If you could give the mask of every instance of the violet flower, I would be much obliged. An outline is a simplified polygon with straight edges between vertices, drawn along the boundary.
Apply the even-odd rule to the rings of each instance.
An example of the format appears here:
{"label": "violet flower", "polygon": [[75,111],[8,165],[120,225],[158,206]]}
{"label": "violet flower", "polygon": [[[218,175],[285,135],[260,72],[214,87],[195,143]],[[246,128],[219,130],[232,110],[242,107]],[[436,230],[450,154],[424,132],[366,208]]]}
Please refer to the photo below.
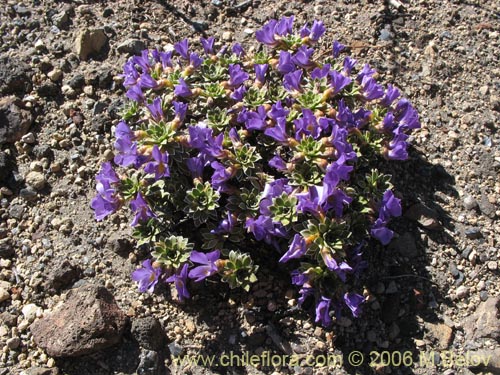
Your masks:
{"label": "violet flower", "polygon": [[262,105],[257,108],[257,112],[252,111],[248,111],[241,115],[241,119],[239,116],[238,120],[244,120],[246,129],[251,130],[263,130],[266,126],[266,121],[267,113],[264,106]]}
{"label": "violet flower", "polygon": [[282,172],[286,170],[287,169],[286,164],[282,158],[278,155],[275,155],[274,157],[270,159],[268,163],[269,165],[270,166]]}
{"label": "violet flower", "polygon": [[280,118],[286,118],[290,112],[290,111],[284,108],[280,100],[279,100],[274,104],[272,105],[271,109],[267,114],[268,117],[276,121]]}
{"label": "violet flower", "polygon": [[245,55],[245,52],[241,45],[239,43],[235,43],[232,48],[232,53],[236,55],[236,56],[241,58],[241,57]]}
{"label": "violet flower", "polygon": [[276,123],[274,127],[267,128],[264,132],[264,134],[270,137],[279,142],[284,143],[288,142],[289,137],[286,131],[286,119],[284,118],[278,118]]}
{"label": "violet flower", "polygon": [[301,257],[306,254],[307,249],[305,241],[303,237],[299,234],[295,234],[295,235],[286,253],[280,258],[279,262],[282,263],[288,262],[291,259],[296,259]]}
{"label": "violet flower", "polygon": [[302,111],[302,117],[294,120],[295,130],[296,130],[295,135],[296,140],[302,139],[302,136],[312,136],[316,141],[320,137],[321,133],[321,129],[318,124],[316,117],[310,109],[304,108]]}
{"label": "violet flower", "polygon": [[395,197],[392,190],[386,190],[383,195],[381,206],[379,212],[379,219],[386,221],[393,217],[399,217],[402,213],[401,200]]}
{"label": "violet flower", "polygon": [[158,85],[157,81],[151,77],[151,75],[147,73],[143,73],[137,82],[137,85],[142,89],[147,88],[145,89],[152,88],[156,88]]}
{"label": "violet flower", "polygon": [[104,196],[99,194],[91,200],[91,207],[94,211],[94,216],[97,221],[102,221],[104,218],[118,210],[121,204],[117,197],[109,193]]}
{"label": "violet flower", "polygon": [[197,157],[193,157],[186,159],[186,165],[188,168],[193,178],[201,178],[202,176],[204,167],[206,163],[203,156],[199,156]]}
{"label": "violet flower", "polygon": [[189,44],[188,39],[183,39],[183,40],[175,44],[174,47],[175,51],[184,59],[187,60],[189,60],[189,51],[188,53]]}
{"label": "violet flower", "polygon": [[399,160],[403,161],[408,159],[408,154],[407,150],[408,144],[406,141],[408,135],[401,133],[396,136],[389,144],[389,149],[386,154],[387,159],[392,160]]}
{"label": "violet flower", "polygon": [[400,99],[396,106],[395,112],[395,118],[398,123],[399,121],[399,126],[405,129],[416,129],[420,128],[420,125],[418,113],[406,98],[402,98],[404,99]]}
{"label": "violet flower", "polygon": [[302,91],[301,86],[301,82],[303,71],[300,69],[293,72],[285,74],[284,79],[283,85],[286,90],[291,92],[295,91],[300,92]]}
{"label": "violet flower", "polygon": [[292,56],[290,52],[286,51],[280,51],[278,65],[278,71],[283,74],[289,73],[295,70],[297,68],[296,67],[292,60]]}
{"label": "violet flower", "polygon": [[150,113],[154,121],[157,122],[161,121],[164,115],[163,113],[162,106],[162,101],[160,97],[156,97],[151,104],[147,105],[146,106]]}
{"label": "violet flower", "polygon": [[280,36],[284,36],[288,35],[292,33],[294,18],[293,14],[292,16],[288,17],[283,17],[276,25],[274,31],[274,33]]}
{"label": "violet flower", "polygon": [[243,85],[242,85],[236,89],[235,88],[230,96],[230,98],[236,101],[237,102],[241,102],[243,99],[247,91],[246,87]]}
{"label": "violet flower", "polygon": [[137,84],[132,86],[127,90],[126,95],[128,98],[139,103],[141,103],[145,101],[145,97],[140,87]]}
{"label": "violet flower", "polygon": [[320,21],[314,20],[310,30],[310,32],[308,36],[310,42],[317,42],[326,31],[326,29],[322,21]]}
{"label": "violet flower", "polygon": [[352,82],[351,78],[345,76],[335,70],[330,72],[330,80],[331,78],[330,84],[333,89],[334,89],[333,94],[333,96],[337,94]]}
{"label": "violet flower", "polygon": [[154,145],[152,151],[152,156],[153,160],[145,165],[144,170],[147,173],[155,175],[155,180],[158,180],[163,177],[170,177],[170,172],[168,164],[169,160],[169,155],[167,151],[162,153],[157,145]]}
{"label": "violet flower", "polygon": [[224,165],[217,161],[211,162],[211,166],[214,170],[211,179],[211,183],[214,189],[223,191],[227,190],[226,182],[231,179],[233,175],[229,169],[224,166]]}
{"label": "violet flower", "polygon": [[237,87],[243,84],[249,77],[248,73],[247,73],[243,70],[239,64],[230,64],[228,70],[229,68],[229,72],[230,78],[228,82],[229,86],[233,88]]}
{"label": "violet flower", "polygon": [[331,65],[329,64],[325,64],[320,68],[315,68],[311,73],[311,78],[314,79],[320,80],[328,76],[330,72],[331,68]]}
{"label": "violet flower", "polygon": [[172,105],[174,106],[174,110],[175,116],[178,120],[178,121],[182,123],[184,121],[188,107],[188,104],[186,103],[174,101],[172,101]]}
{"label": "violet flower", "polygon": [[380,103],[381,105],[386,107],[390,107],[393,102],[400,96],[400,92],[397,88],[390,84],[389,85],[388,83],[387,88],[385,95],[381,100]]}
{"label": "violet flower", "polygon": [[204,50],[205,54],[209,56],[214,54],[214,50],[213,50],[215,39],[214,37],[210,37],[206,39],[202,37],[201,36],[200,41]]}
{"label": "violet flower", "polygon": [[179,80],[179,84],[175,86],[174,90],[174,94],[177,96],[182,97],[189,97],[193,95],[193,94],[190,88],[183,78],[180,78]]}
{"label": "violet flower", "polygon": [[256,81],[261,84],[264,84],[266,79],[267,78],[265,78],[268,67],[268,64],[254,64],[254,68],[256,76]]}
{"label": "violet flower", "polygon": [[361,304],[365,302],[365,298],[361,295],[354,293],[345,293],[343,297],[344,302],[346,305],[351,311],[354,317],[359,317],[361,313]]}
{"label": "violet flower", "polygon": [[314,53],[314,49],[313,48],[309,48],[303,44],[292,57],[292,62],[296,65],[303,68],[308,68],[314,65],[314,62],[312,62],[311,58]]}
{"label": "violet flower", "polygon": [[190,294],[187,288],[188,265],[186,262],[182,267],[178,273],[173,274],[164,281],[169,282],[173,282],[177,291],[178,298],[181,302],[186,299],[190,299]]}
{"label": "violet flower", "polygon": [[340,51],[341,52],[345,49],[345,45],[342,44],[336,40],[333,42],[332,51],[333,57],[336,58],[340,55]]}
{"label": "violet flower", "polygon": [[190,54],[189,59],[189,66],[195,69],[199,68],[203,62],[203,58],[201,58],[198,54],[193,52],[193,53]]}
{"label": "violet flower", "polygon": [[369,101],[381,98],[384,94],[383,87],[378,84],[377,83],[374,78],[365,75],[363,79],[362,78],[361,86],[363,93],[364,98]]}
{"label": "violet flower", "polygon": [[331,299],[325,298],[327,297],[322,296],[320,301],[317,303],[316,308],[316,314],[315,321],[316,323],[320,323],[324,326],[327,327],[331,325],[332,321],[332,320],[329,314],[330,309]]}
{"label": "violet flower", "polygon": [[137,143],[130,140],[126,138],[119,138],[115,141],[114,146],[118,153],[114,158],[115,163],[120,166],[125,167],[136,164],[138,160],[137,147]]}
{"label": "violet flower", "polygon": [[390,243],[394,235],[394,232],[386,227],[387,223],[383,220],[379,218],[375,222],[372,227],[370,233],[372,237],[380,241],[384,246]]}
{"label": "violet flower", "polygon": [[218,250],[209,253],[205,253],[199,252],[192,250],[190,257],[191,262],[200,264],[200,265],[190,270],[188,276],[196,282],[201,281],[210,276],[217,273],[219,271],[218,267],[216,263],[220,257],[220,251]]}
{"label": "violet flower", "polygon": [[343,71],[348,75],[350,75],[352,70],[357,63],[357,60],[354,59],[350,57],[345,57],[343,65]]}
{"label": "violet flower", "polygon": [[357,79],[358,83],[362,83],[364,77],[372,77],[376,72],[376,70],[371,68],[369,64],[365,64],[362,69],[360,73],[359,72],[356,78],[356,81]]}
{"label": "violet flower", "polygon": [[135,215],[133,220],[130,226],[138,226],[139,222],[143,222],[151,218],[156,218],[156,215],[152,212],[147,203],[142,196],[140,192],[138,192],[136,198],[130,201],[130,206]]}
{"label": "violet flower", "polygon": [[145,292],[147,291],[151,293],[153,292],[155,287],[157,284],[159,279],[162,272],[161,268],[156,268],[152,266],[151,259],[148,259],[143,262],[142,267],[134,271],[131,276],[133,280],[139,283],[138,287],[140,292]]}

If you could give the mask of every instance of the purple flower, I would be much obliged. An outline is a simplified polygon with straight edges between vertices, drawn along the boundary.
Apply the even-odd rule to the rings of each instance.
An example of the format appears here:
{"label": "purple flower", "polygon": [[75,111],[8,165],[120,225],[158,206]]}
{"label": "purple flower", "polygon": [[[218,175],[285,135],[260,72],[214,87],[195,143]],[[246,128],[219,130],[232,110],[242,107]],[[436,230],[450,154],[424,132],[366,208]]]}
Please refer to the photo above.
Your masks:
{"label": "purple flower", "polygon": [[345,165],[344,162],[345,158],[342,158],[332,163],[327,167],[324,179],[324,183],[328,185],[331,188],[335,188],[341,180],[349,180],[349,173],[353,170],[353,166]]}
{"label": "purple flower", "polygon": [[115,137],[118,139],[126,139],[132,142],[134,135],[130,127],[123,121],[121,121],[116,125],[115,130]]}
{"label": "purple flower", "polygon": [[155,122],[160,122],[163,117],[164,116],[162,108],[162,102],[160,97],[156,97],[151,104],[147,105],[146,106]]}
{"label": "purple flower", "polygon": [[388,83],[386,92],[384,97],[381,99],[380,104],[383,106],[388,107],[400,96],[400,92],[397,88],[390,84],[389,85]]}
{"label": "purple flower", "polygon": [[403,160],[403,161],[408,159],[408,154],[407,150],[408,144],[406,141],[408,135],[401,133],[394,137],[394,138],[389,144],[389,149],[386,156],[389,160]]}
{"label": "purple flower", "polygon": [[227,213],[227,217],[220,222],[218,226],[214,229],[209,232],[212,234],[217,234],[215,235],[221,234],[225,234],[229,233],[233,230],[234,226],[236,223],[235,217],[232,213],[228,211]]}
{"label": "purple flower", "polygon": [[351,203],[353,199],[346,194],[346,193],[339,189],[331,189],[329,186],[328,189],[329,191],[326,204],[324,204],[324,209],[327,211],[333,209],[336,217],[341,217],[343,212],[344,206]]}
{"label": "purple flower", "polygon": [[308,36],[310,42],[317,42],[322,35],[326,32],[326,29],[322,21],[320,21],[314,20]]}
{"label": "purple flower", "polygon": [[357,63],[357,60],[354,59],[350,57],[345,57],[343,65],[343,69],[346,74],[349,75],[350,75],[352,70]]}
{"label": "purple flower", "polygon": [[388,132],[391,131],[393,131],[397,126],[394,119],[394,115],[392,112],[388,112],[385,116],[382,122],[383,129]]}
{"label": "purple flower", "polygon": [[302,69],[301,71],[300,69],[293,72],[285,74],[284,79],[284,81],[283,85],[285,89],[291,92],[294,91],[298,91],[298,92],[302,91],[301,89]]}
{"label": "purple flower", "polygon": [[297,140],[302,139],[302,136],[311,136],[316,140],[320,137],[321,133],[321,129],[318,125],[317,118],[310,109],[304,108],[302,111],[302,117],[297,119],[294,121],[296,133],[295,132],[295,137]]}
{"label": "purple flower", "polygon": [[266,121],[267,113],[265,107],[261,105],[257,108],[257,112],[249,111],[245,112],[242,116],[244,118],[245,126],[248,130],[263,130],[266,126]]}
{"label": "purple flower", "polygon": [[91,207],[94,211],[94,216],[97,221],[101,221],[107,216],[117,211],[120,206],[120,202],[117,198],[112,195],[108,193],[106,196],[98,195],[92,199],[91,203]]}
{"label": "purple flower", "polygon": [[328,196],[328,191],[327,187],[323,186],[309,186],[308,191],[300,194],[296,194],[296,198],[298,199],[297,210],[304,213],[308,212],[317,217],[323,212],[321,207],[326,200]]}
{"label": "purple flower", "polygon": [[179,301],[183,301],[184,299],[188,299],[191,297],[186,285],[187,283],[188,269],[188,265],[187,263],[182,266],[179,272],[173,275],[166,279],[166,282],[173,282],[177,291],[177,296],[178,294]]}
{"label": "purple flower", "polygon": [[217,273],[219,271],[218,267],[216,263],[220,257],[220,251],[216,250],[212,252],[208,253],[197,252],[193,250],[191,253],[190,258],[191,262],[201,264],[201,265],[194,268],[190,270],[189,274],[189,278],[193,279],[197,282],[201,281],[210,276]]}
{"label": "purple flower", "polygon": [[119,138],[115,141],[114,146],[118,153],[114,158],[114,162],[118,165],[125,167],[136,164],[138,160],[137,149],[137,143],[131,141],[127,138]]}
{"label": "purple flower", "polygon": [[345,293],[343,297],[344,302],[346,305],[351,311],[354,317],[359,317],[361,313],[361,304],[364,303],[365,299],[363,296],[355,293]]}
{"label": "purple flower", "polygon": [[384,192],[379,213],[379,219],[386,221],[393,217],[397,217],[401,216],[402,212],[401,204],[401,200],[395,197],[393,192],[390,189]]}
{"label": "purple flower", "polygon": [[174,90],[174,94],[180,97],[189,97],[193,95],[193,94],[190,88],[183,78],[180,78],[179,80],[179,84],[175,86]]}
{"label": "purple flower", "polygon": [[288,142],[289,137],[286,131],[286,119],[284,118],[278,118],[277,121],[276,125],[274,127],[268,128],[264,131],[264,134],[270,137],[279,142],[285,143]]}
{"label": "purple flower", "polygon": [[189,44],[188,39],[185,39],[175,44],[174,47],[175,50],[183,59],[188,60],[189,60],[189,55],[188,48]]}
{"label": "purple flower", "polygon": [[126,95],[128,98],[139,103],[142,103],[145,99],[145,97],[140,87],[137,84],[132,86],[127,90]]}
{"label": "purple flower", "polygon": [[245,82],[249,77],[248,73],[242,70],[240,65],[238,64],[230,64],[229,67],[229,72],[230,78],[228,83],[230,87],[234,88],[239,86]]}
{"label": "purple flower", "polygon": [[325,264],[329,270],[334,271],[340,279],[344,282],[346,281],[346,273],[352,272],[352,268],[346,262],[342,262],[339,264],[332,254],[330,250],[324,247],[321,251],[321,255]]}
{"label": "purple flower", "polygon": [[203,48],[206,55],[213,55],[214,53],[213,49],[214,45],[215,39],[214,37],[210,37],[206,39],[201,37],[200,40],[201,43]]}
{"label": "purple flower", "polygon": [[167,52],[160,52],[160,58],[162,65],[162,66],[164,69],[168,67],[173,67],[171,60],[173,53],[173,51],[169,51]]}
{"label": "purple flower", "polygon": [[388,244],[391,240],[393,238],[394,232],[386,227],[387,223],[381,219],[380,218],[375,221],[375,222],[372,227],[370,233],[372,237],[380,241],[384,246]]}
{"label": "purple flower", "polygon": [[233,175],[230,169],[225,167],[224,165],[217,161],[213,161],[210,166],[214,169],[214,173],[212,174],[211,181],[213,188],[224,191],[226,190],[226,183]]}
{"label": "purple flower", "polygon": [[420,125],[418,113],[413,107],[407,99],[403,98],[397,103],[395,111],[395,118],[399,125],[403,129],[416,129],[420,128]]}
{"label": "purple flower", "polygon": [[314,53],[314,49],[313,48],[309,48],[303,44],[293,56],[292,61],[294,64],[303,68],[307,68],[313,66],[314,64],[311,60],[311,58]]}
{"label": "purple flower", "polygon": [[172,105],[174,106],[175,117],[182,123],[184,121],[188,107],[188,105],[187,103],[172,101]]}
{"label": "purple flower", "polygon": [[279,171],[284,171],[287,169],[286,164],[282,158],[278,155],[275,155],[274,157],[270,159],[268,163],[269,165],[270,166],[278,170]]}
{"label": "purple flower", "polygon": [[152,212],[147,203],[142,196],[140,192],[138,192],[136,198],[130,201],[130,206],[135,215],[133,220],[130,226],[135,226],[139,224],[139,222],[148,220],[150,218],[156,218],[156,215]]}
{"label": "purple flower", "polygon": [[201,178],[202,174],[203,174],[203,170],[206,163],[203,159],[205,159],[201,156],[197,157],[193,157],[186,159],[186,165],[188,168],[193,178]]}
{"label": "purple flower", "polygon": [[336,40],[333,43],[332,52],[333,50],[333,57],[336,58],[339,56],[340,52],[344,50],[345,49],[345,45],[342,44]]}
{"label": "purple flower", "polygon": [[282,104],[280,100],[279,100],[274,104],[272,105],[271,109],[267,114],[268,117],[276,121],[280,118],[286,118],[288,115],[290,111],[283,108]]}
{"label": "purple flower", "polygon": [[320,323],[324,326],[327,327],[331,325],[332,321],[332,320],[329,314],[330,309],[331,299],[325,298],[327,297],[322,296],[320,301],[317,303],[316,308],[316,316],[315,321],[316,323]]}
{"label": "purple flower", "polygon": [[338,94],[339,92],[352,82],[351,78],[345,76],[335,70],[330,72],[330,77],[331,79],[330,84],[333,89],[334,89],[333,94],[334,95]]}
{"label": "purple flower", "polygon": [[123,68],[124,72],[121,76],[125,78],[123,83],[124,87],[129,87],[135,85],[140,76],[139,72],[136,70],[134,62],[130,60],[125,63]]}
{"label": "purple flower", "polygon": [[309,280],[308,276],[302,272],[301,272],[298,270],[293,270],[291,273],[291,281],[293,285],[301,286],[307,283]]}
{"label": "purple flower", "polygon": [[297,300],[299,306],[302,306],[303,304],[307,299],[309,297],[314,295],[314,288],[313,288],[309,286],[305,286],[299,290],[300,297]]}
{"label": "purple flower", "polygon": [[133,280],[139,283],[139,292],[145,292],[147,291],[151,293],[153,292],[156,285],[162,272],[161,268],[155,268],[152,266],[151,259],[148,259],[143,262],[142,267],[134,271],[131,276]]}
{"label": "purple flower", "polygon": [[151,68],[151,62],[149,58],[149,51],[146,49],[141,52],[141,55],[132,57],[131,61],[135,64],[141,67],[142,71],[145,72],[149,72]]}
{"label": "purple flower", "polygon": [[278,71],[282,73],[283,74],[289,73],[295,70],[297,68],[296,67],[292,60],[292,56],[290,52],[284,51],[280,51],[278,66]]}
{"label": "purple flower", "polygon": [[152,78],[150,74],[146,73],[143,73],[137,82],[137,84],[141,89],[148,88],[154,88],[158,86],[158,85],[157,81]]}
{"label": "purple flower", "polygon": [[364,77],[372,77],[376,72],[376,70],[371,68],[369,64],[365,64],[363,67],[363,68],[360,73],[359,72],[356,78],[356,80],[360,83],[363,81]]}
{"label": "purple flower", "polygon": [[189,59],[190,63],[189,64],[192,68],[196,69],[201,66],[201,65],[203,62],[203,58],[201,58],[198,54],[193,52],[192,54],[191,52]]}
{"label": "purple flower", "polygon": [[362,80],[361,86],[363,93],[364,98],[367,100],[373,100],[381,98],[384,94],[383,88],[375,81],[375,79],[369,76],[365,75],[363,79]]}
{"label": "purple flower", "polygon": [[247,218],[245,225],[245,228],[252,232],[255,238],[259,241],[264,240],[274,228],[273,222],[269,216],[260,215],[256,220],[252,218]]}
{"label": "purple flower", "polygon": [[289,17],[284,17],[276,24],[275,29],[274,31],[276,35],[283,36],[288,35],[292,33],[294,19],[294,15]]}
{"label": "purple flower", "polygon": [[144,168],[145,172],[152,174],[155,174],[155,180],[158,180],[163,177],[170,177],[170,172],[168,164],[169,160],[169,155],[167,151],[162,153],[157,145],[154,145],[152,151],[152,156],[154,161],[149,162]]}
{"label": "purple flower", "polygon": [[120,179],[114,170],[110,162],[106,162],[102,164],[100,172],[96,175],[96,180],[98,183],[105,184],[109,184],[116,183],[120,182]]}
{"label": "purple flower", "polygon": [[242,47],[239,43],[235,43],[232,48],[232,53],[239,57],[241,57],[245,55],[244,49]]}
{"label": "purple flower", "polygon": [[291,259],[296,259],[301,257],[306,254],[307,249],[306,244],[304,239],[301,235],[297,234],[296,233],[293,239],[287,252],[280,258],[279,262],[282,263],[288,262]]}
{"label": "purple flower", "polygon": [[232,91],[234,92],[230,95],[231,99],[235,100],[237,102],[241,102],[243,99],[245,95],[247,90],[245,86],[243,85],[240,86],[240,87]]}
{"label": "purple flower", "polygon": [[260,83],[260,84],[264,84],[265,82],[265,78],[268,67],[268,64],[254,64],[254,68],[256,76],[256,81]]}
{"label": "purple flower", "polygon": [[324,64],[322,68],[315,68],[311,73],[311,78],[314,79],[320,80],[328,76],[330,72],[331,66],[330,64]]}

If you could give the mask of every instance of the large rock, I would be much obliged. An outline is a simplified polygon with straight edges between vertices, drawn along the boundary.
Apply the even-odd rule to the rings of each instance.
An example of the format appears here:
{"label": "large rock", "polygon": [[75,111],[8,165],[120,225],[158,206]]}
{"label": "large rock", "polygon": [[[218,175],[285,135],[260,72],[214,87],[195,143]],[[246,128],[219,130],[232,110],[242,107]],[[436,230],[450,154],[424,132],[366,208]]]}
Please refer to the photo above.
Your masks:
{"label": "large rock", "polygon": [[9,57],[0,57],[0,96],[15,94],[21,97],[32,90],[32,83],[31,78],[33,74],[31,70],[30,66],[17,59]]}
{"label": "large rock", "polygon": [[0,145],[7,143],[13,143],[21,139],[28,131],[34,120],[32,113],[28,110],[24,109],[23,103],[17,98],[13,96],[0,98]]}
{"label": "large rock", "polygon": [[33,323],[31,329],[35,343],[53,357],[65,357],[86,355],[114,345],[120,341],[127,318],[117,305],[112,295],[106,288],[93,285],[85,285],[77,289],[72,290],[67,294],[66,299],[54,312]]}
{"label": "large rock", "polygon": [[156,351],[160,351],[166,347],[166,336],[162,327],[159,321],[152,317],[146,317],[142,318],[138,318],[133,320],[131,330],[132,334],[141,347],[149,350]]}
{"label": "large rock", "polygon": [[465,333],[468,339],[490,338],[498,340],[500,339],[500,320],[499,315],[500,301],[500,297],[489,297],[486,301],[481,303],[473,314],[465,319],[463,324]]}
{"label": "large rock", "polygon": [[75,51],[78,55],[81,60],[86,60],[90,55],[94,54],[98,54],[106,44],[108,39],[106,35],[102,29],[96,29],[92,30],[88,29],[82,29],[78,34],[75,41]]}

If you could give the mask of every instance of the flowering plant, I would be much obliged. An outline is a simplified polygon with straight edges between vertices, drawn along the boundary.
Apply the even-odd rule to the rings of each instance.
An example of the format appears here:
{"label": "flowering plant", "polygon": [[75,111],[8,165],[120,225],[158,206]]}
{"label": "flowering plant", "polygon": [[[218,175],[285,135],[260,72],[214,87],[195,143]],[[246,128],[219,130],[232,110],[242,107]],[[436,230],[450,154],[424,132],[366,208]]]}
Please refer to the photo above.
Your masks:
{"label": "flowering plant", "polygon": [[175,284],[179,300],[190,298],[187,279],[197,282],[214,277],[247,291],[256,280],[258,252],[276,253],[275,260],[291,265],[291,282],[299,287],[299,305],[309,298],[316,303],[316,322],[329,326],[333,315],[346,307],[357,317],[365,298],[354,290],[352,281],[367,266],[361,255],[374,239],[386,246],[394,234],[387,226],[390,219],[401,214],[400,200],[393,193],[389,177],[376,169],[381,159],[406,160],[409,133],[420,126],[416,111],[394,86],[383,87],[374,79],[375,71],[366,64],[355,75],[357,60],[341,56],[344,46],[336,41],[327,57],[312,48],[326,31],[321,21],[303,26],[298,33],[293,33],[293,17],[272,20],[256,33],[257,40],[266,46],[257,52],[245,51],[239,44],[216,49],[214,38],[201,39],[203,54],[191,50],[187,39],[176,44],[169,51],[147,50],[125,63],[123,79],[130,101],[114,131],[116,155],[113,163],[119,167],[119,175],[110,162],[106,162],[97,176],[97,195],[91,202],[97,220],[102,220],[128,203],[134,217],[131,223],[140,244],[149,244],[152,256],[132,276],[141,291],[152,291],[159,281]]}

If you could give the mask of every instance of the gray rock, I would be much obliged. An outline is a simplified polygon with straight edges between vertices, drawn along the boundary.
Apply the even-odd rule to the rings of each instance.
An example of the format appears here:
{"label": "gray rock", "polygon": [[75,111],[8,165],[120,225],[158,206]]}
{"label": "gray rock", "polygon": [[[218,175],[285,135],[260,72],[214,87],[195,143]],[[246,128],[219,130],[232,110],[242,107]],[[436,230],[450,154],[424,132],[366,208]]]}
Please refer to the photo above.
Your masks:
{"label": "gray rock", "polygon": [[58,292],[65,288],[69,286],[78,280],[82,272],[79,266],[74,266],[66,259],[61,262],[53,267],[53,271],[49,274],[48,279],[46,285],[47,288],[53,291]]}
{"label": "gray rock", "polygon": [[19,195],[22,198],[27,201],[33,201],[37,199],[37,193],[33,189],[28,187],[20,190]]}
{"label": "gray rock", "polygon": [[476,369],[478,368],[483,369],[494,374],[500,374],[500,348],[495,349],[471,351],[467,353],[470,359],[474,358],[476,360],[469,360],[469,367]]}
{"label": "gray rock", "polygon": [[496,209],[495,205],[490,202],[486,194],[483,193],[479,202],[479,208],[483,214],[490,218],[495,218],[496,214]]}
{"label": "gray rock", "polygon": [[392,241],[389,246],[389,249],[396,251],[405,257],[412,258],[416,257],[419,253],[414,239],[411,233],[407,232]]}
{"label": "gray rock", "polygon": [[133,320],[131,330],[132,334],[141,347],[150,350],[156,351],[160,351],[165,345],[166,340],[166,336],[162,327],[159,321],[152,317],[146,317],[144,318],[138,318]]}
{"label": "gray rock", "polygon": [[75,40],[74,47],[75,51],[81,60],[87,60],[88,57],[93,54],[98,54],[107,43],[108,39],[103,29],[82,29],[78,34]]}
{"label": "gray rock", "polygon": [[68,85],[72,88],[76,90],[78,90],[82,88],[85,84],[85,78],[82,74],[78,74],[74,76],[68,81]]}
{"label": "gray rock", "polygon": [[34,120],[31,111],[24,109],[24,104],[19,99],[12,97],[8,97],[0,98],[0,145],[7,143],[13,143],[21,139],[28,131]]}
{"label": "gray rock", "polygon": [[27,174],[25,179],[27,184],[34,188],[36,190],[41,190],[45,187],[46,183],[46,180],[44,174],[40,172],[32,171]]}
{"label": "gray rock", "polygon": [[468,210],[471,210],[477,207],[478,205],[477,201],[476,200],[473,196],[469,195],[468,195],[464,197],[463,202],[464,208]]}
{"label": "gray rock", "polygon": [[4,311],[4,312],[0,314],[0,323],[3,324],[7,325],[9,327],[13,327],[17,325],[17,316],[6,311]]}
{"label": "gray rock", "polygon": [[133,55],[140,54],[142,50],[146,49],[146,46],[144,42],[140,40],[136,39],[128,39],[123,42],[117,46],[117,51],[121,53],[127,53]]}
{"label": "gray rock", "polygon": [[24,212],[24,206],[19,204],[14,204],[9,207],[9,215],[13,218],[18,219],[16,220],[21,220],[23,216]]}
{"label": "gray rock", "polygon": [[79,356],[89,354],[114,345],[119,342],[122,336],[127,318],[117,305],[111,293],[103,287],[88,284],[76,289],[72,290],[67,294],[65,302],[55,311],[32,324],[31,329],[35,344],[45,350],[48,355],[55,357]]}
{"label": "gray rock", "polygon": [[22,342],[20,338],[18,337],[15,337],[8,339],[6,342],[7,347],[10,349],[14,350],[18,348],[21,344]]}
{"label": "gray rock", "polygon": [[27,375],[56,375],[58,372],[56,368],[49,368],[37,367],[33,367],[24,371],[24,374]]}
{"label": "gray rock", "polygon": [[479,228],[473,227],[465,229],[464,233],[467,238],[472,239],[477,239],[482,238],[482,234]]}
{"label": "gray rock", "polygon": [[7,180],[11,174],[12,165],[13,165],[11,156],[8,154],[2,151],[0,151],[0,182]]}
{"label": "gray rock", "polygon": [[160,368],[160,359],[158,353],[154,351],[150,350],[142,349],[139,358],[139,364],[136,371],[137,375],[161,375]]}
{"label": "gray rock", "polygon": [[441,228],[441,225],[439,221],[437,212],[432,209],[421,203],[417,203],[410,207],[404,215],[411,220],[417,221],[421,226],[427,229],[437,230]]}
{"label": "gray rock", "polygon": [[60,93],[60,87],[55,83],[51,81],[46,81],[37,88],[37,92],[40,97],[44,98],[48,98],[57,97]]}
{"label": "gray rock", "polygon": [[500,319],[498,315],[500,306],[500,297],[489,297],[486,301],[479,304],[475,312],[464,320],[463,325],[466,336],[469,340],[484,338],[490,338],[498,340],[500,337]]}
{"label": "gray rock", "polygon": [[54,25],[60,29],[67,29],[69,25],[70,21],[70,19],[69,14],[65,11],[64,10],[52,16],[51,20]]}
{"label": "gray rock", "polygon": [[0,96],[15,94],[21,97],[32,90],[32,83],[31,78],[33,73],[29,65],[28,65],[16,58],[16,59],[9,57],[0,57]]}
{"label": "gray rock", "polygon": [[0,241],[0,258],[8,259],[11,258],[15,255],[15,251],[12,245],[11,244],[9,239],[4,239]]}

